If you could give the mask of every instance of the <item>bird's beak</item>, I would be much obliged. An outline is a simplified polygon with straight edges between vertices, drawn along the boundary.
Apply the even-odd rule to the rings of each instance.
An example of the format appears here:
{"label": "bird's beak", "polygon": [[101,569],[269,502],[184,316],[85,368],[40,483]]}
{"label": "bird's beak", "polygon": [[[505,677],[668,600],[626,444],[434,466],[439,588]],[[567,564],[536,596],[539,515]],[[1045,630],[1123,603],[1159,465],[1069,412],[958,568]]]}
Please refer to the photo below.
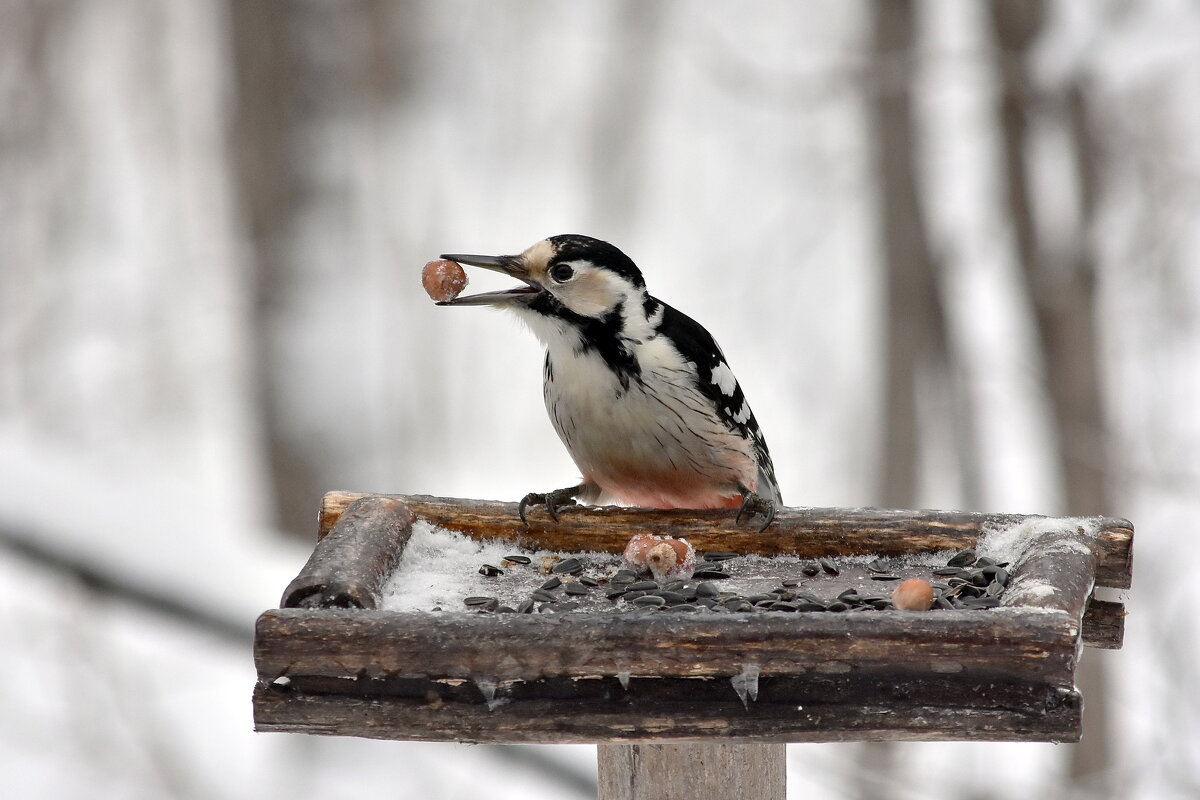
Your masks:
{"label": "bird's beak", "polygon": [[522,258],[514,255],[492,256],[457,254],[442,254],[441,258],[451,260],[460,264],[479,267],[502,273],[522,281],[525,285],[511,289],[465,296],[437,304],[458,306],[469,305],[500,305],[516,303],[527,303],[543,290],[539,284],[532,280]]}

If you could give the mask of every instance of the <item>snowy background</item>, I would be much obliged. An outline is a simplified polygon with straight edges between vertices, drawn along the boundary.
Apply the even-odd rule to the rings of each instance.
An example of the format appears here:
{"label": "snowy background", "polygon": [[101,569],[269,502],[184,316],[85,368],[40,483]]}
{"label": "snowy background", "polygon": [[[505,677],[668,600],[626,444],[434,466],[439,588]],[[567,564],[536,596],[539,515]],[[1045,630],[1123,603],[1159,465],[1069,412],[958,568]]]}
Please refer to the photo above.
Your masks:
{"label": "snowy background", "polygon": [[1193,589],[1200,472],[1200,9],[1179,0],[1084,2],[576,2],[218,2],[214,0],[0,0],[0,642],[0,784],[11,798],[578,797],[595,795],[592,747],[493,747],[384,742],[252,733],[250,632],[308,556],[321,492],[340,489],[512,499],[577,477],[543,413],[538,344],[510,318],[481,309],[436,309],[419,288],[420,265],[441,252],[512,253],[551,233],[580,232],[614,241],[640,264],[653,293],[703,322],[722,344],[769,440],[787,504],[912,506],[1127,516],[1137,525],[1136,570],[1124,650],[1086,652],[1084,744],[792,745],[788,795],[859,798],[1192,797],[1200,795],[1200,674]]}

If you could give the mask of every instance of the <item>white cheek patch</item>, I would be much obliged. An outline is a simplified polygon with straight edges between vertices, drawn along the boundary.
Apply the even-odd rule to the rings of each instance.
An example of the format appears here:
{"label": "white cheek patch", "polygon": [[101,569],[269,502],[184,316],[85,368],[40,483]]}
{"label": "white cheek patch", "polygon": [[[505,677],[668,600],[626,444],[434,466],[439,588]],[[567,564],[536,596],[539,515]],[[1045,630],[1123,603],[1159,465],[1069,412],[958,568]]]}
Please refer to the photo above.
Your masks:
{"label": "white cheek patch", "polygon": [[722,361],[712,370],[712,383],[719,387],[722,393],[728,396],[733,396],[737,384],[736,379],[727,364]]}
{"label": "white cheek patch", "polygon": [[587,317],[600,317],[631,296],[632,285],[624,279],[608,271],[591,267],[586,261],[570,262],[578,271],[577,277],[570,281],[557,286],[551,281],[547,281],[548,288],[562,304],[575,313]]}

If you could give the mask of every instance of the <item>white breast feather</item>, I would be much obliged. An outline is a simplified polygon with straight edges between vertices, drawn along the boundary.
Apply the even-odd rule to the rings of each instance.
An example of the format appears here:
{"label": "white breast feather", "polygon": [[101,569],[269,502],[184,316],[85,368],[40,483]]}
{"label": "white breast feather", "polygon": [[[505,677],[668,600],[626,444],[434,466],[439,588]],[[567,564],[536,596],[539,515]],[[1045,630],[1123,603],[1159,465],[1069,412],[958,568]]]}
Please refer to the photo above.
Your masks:
{"label": "white breast feather", "polygon": [[[657,337],[632,345],[642,371],[642,381],[631,380],[627,390],[596,352],[574,353],[574,337],[545,337],[553,369],[553,384],[547,388],[546,405],[552,421],[582,473],[617,498],[640,505],[694,507],[718,504],[719,499],[739,495],[738,485],[753,487],[758,477],[749,441],[732,431],[716,417],[709,400],[695,388],[695,366],[684,360],[667,338]],[[713,378],[726,394],[732,394],[732,372]]]}

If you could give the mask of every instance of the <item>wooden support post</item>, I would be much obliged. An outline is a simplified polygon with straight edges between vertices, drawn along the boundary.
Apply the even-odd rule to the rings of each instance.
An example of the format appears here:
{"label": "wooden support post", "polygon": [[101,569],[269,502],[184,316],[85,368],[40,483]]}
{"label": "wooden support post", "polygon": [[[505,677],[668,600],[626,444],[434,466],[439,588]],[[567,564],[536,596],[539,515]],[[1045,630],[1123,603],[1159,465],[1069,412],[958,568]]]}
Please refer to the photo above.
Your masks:
{"label": "wooden support post", "polygon": [[598,745],[598,776],[599,800],[732,800],[784,800],[786,791],[786,744],[744,744],[732,742],[703,743],[681,742],[677,743],[628,745],[622,744]]}

